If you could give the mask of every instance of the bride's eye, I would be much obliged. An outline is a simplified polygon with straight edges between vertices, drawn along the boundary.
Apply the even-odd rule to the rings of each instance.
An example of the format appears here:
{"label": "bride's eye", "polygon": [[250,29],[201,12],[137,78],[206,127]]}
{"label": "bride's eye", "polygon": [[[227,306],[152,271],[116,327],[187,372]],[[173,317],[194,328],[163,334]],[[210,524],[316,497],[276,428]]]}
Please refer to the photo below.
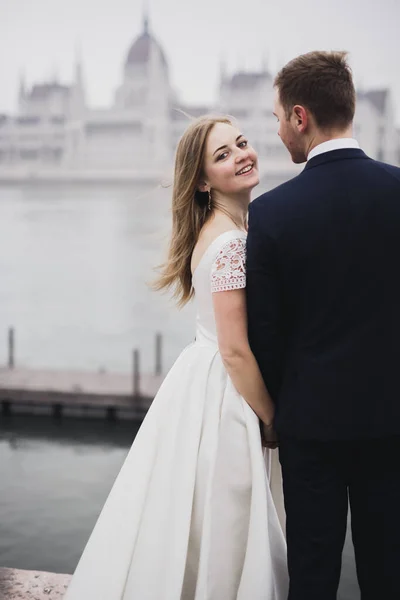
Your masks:
{"label": "bride's eye", "polygon": [[225,152],[221,154],[217,157],[217,160],[221,160],[225,158],[228,154],[228,152]]}
{"label": "bride's eye", "polygon": [[248,141],[247,140],[243,140],[237,145],[242,148],[242,147],[246,147],[248,145]]}

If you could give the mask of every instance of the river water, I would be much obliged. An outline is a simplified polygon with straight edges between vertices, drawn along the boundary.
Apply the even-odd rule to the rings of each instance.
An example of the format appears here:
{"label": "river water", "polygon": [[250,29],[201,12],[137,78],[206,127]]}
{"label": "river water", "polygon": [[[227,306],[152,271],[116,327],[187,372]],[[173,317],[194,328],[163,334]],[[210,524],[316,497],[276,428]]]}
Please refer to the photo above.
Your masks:
{"label": "river water", "polygon": [[141,349],[144,370],[154,369],[153,339],[157,330],[164,334],[164,364],[167,369],[184,345],[193,338],[194,329],[192,309],[177,311],[167,297],[151,291],[148,284],[155,276],[154,268],[165,254],[169,222],[169,206],[170,190],[153,187],[120,188],[112,187],[63,187],[38,186],[22,188],[0,188],[0,364],[6,360],[6,330],[10,325],[16,328],[16,362],[28,366],[127,371],[131,368],[132,347]]}
{"label": "river water", "polygon": [[[168,231],[170,190],[154,187],[37,187],[0,187],[0,364],[6,361],[6,331],[11,324],[16,330],[16,363],[24,366],[128,371],[131,367],[131,350],[140,348],[142,369],[149,371],[154,368],[154,333],[161,332],[164,336],[164,371],[169,368],[183,347],[194,338],[193,307],[178,312],[166,297],[151,291],[147,284],[153,277],[153,267],[159,263],[165,252]],[[55,422],[48,417],[0,417],[0,566],[66,572],[72,572],[103,504],[137,431],[136,424],[70,420]],[[352,549],[347,538],[340,592],[340,600],[358,600]]]}

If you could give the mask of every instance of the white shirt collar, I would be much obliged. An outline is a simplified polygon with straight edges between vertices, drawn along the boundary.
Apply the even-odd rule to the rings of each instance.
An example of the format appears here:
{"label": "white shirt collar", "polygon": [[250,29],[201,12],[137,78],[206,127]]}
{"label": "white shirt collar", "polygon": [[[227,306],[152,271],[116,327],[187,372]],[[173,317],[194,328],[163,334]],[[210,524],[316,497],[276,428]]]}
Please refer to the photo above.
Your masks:
{"label": "white shirt collar", "polygon": [[351,138],[339,138],[335,139],[329,140],[318,145],[313,148],[308,155],[307,160],[309,160],[314,157],[320,154],[328,152],[334,150],[349,148],[353,148],[359,149],[360,147],[358,143],[355,139]]}

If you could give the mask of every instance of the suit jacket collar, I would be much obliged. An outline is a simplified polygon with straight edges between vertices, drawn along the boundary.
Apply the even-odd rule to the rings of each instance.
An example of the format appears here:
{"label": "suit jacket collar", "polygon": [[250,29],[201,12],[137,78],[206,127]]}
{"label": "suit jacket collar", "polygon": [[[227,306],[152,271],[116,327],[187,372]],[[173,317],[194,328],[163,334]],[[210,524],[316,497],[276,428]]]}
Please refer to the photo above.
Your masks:
{"label": "suit jacket collar", "polygon": [[370,158],[360,149],[350,148],[345,148],[343,149],[333,150],[323,153],[317,155],[309,160],[305,166],[304,171],[326,163],[346,159],[352,159],[356,158],[361,159],[366,159]]}

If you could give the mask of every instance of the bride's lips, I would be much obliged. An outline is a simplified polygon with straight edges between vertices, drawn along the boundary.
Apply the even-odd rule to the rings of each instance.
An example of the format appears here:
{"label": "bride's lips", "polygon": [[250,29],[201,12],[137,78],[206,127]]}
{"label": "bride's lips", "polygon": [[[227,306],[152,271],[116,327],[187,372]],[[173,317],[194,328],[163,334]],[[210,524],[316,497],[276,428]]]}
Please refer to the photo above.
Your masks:
{"label": "bride's lips", "polygon": [[[236,176],[242,176],[248,175],[252,173],[254,169],[254,163],[250,163],[241,169],[236,173]],[[248,169],[247,171],[243,172],[242,173],[243,169]]]}

